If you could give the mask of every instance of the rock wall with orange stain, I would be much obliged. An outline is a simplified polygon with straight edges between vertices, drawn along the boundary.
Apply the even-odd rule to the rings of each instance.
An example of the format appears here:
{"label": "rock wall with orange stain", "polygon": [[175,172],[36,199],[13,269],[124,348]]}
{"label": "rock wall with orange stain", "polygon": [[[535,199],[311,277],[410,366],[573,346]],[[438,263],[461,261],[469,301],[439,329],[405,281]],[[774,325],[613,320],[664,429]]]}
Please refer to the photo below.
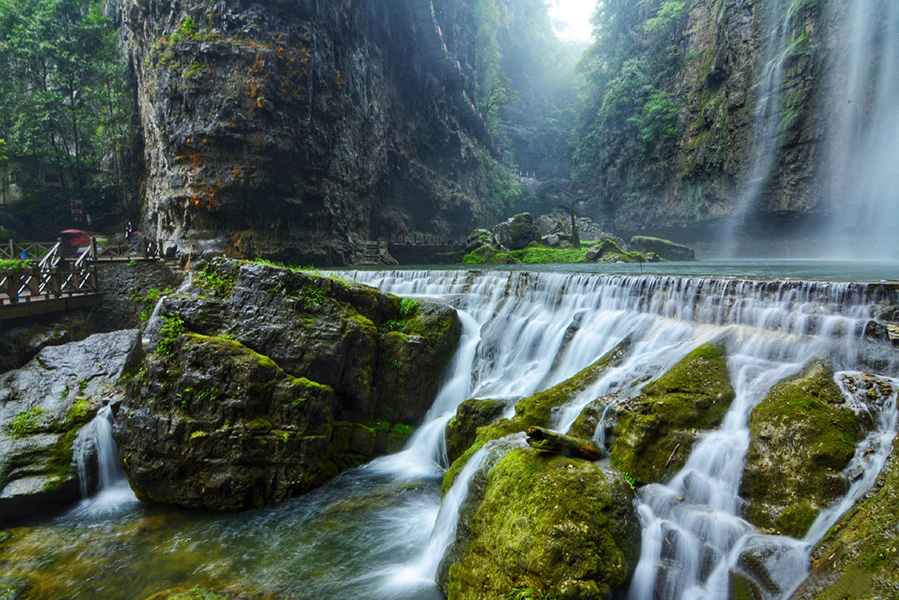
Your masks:
{"label": "rock wall with orange stain", "polygon": [[473,95],[474,29],[470,6],[461,0],[379,0],[340,2],[321,0],[200,1],[133,0],[123,5],[125,39],[131,56],[144,145],[144,230],[172,251],[197,254],[221,252],[247,257],[264,256],[285,261],[329,265],[353,262],[362,241],[413,230],[463,238],[478,220],[486,187],[483,164],[489,136],[464,99]]}

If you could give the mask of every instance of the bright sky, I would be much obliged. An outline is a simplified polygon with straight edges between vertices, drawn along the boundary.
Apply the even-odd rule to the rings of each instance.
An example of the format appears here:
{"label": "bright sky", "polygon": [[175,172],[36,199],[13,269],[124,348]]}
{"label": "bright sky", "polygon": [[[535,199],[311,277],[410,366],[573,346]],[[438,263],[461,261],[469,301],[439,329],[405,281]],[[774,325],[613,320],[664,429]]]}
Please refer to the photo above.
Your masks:
{"label": "bright sky", "polygon": [[597,5],[597,0],[547,0],[550,15],[556,35],[562,40],[584,42],[589,40],[592,30],[589,21]]}

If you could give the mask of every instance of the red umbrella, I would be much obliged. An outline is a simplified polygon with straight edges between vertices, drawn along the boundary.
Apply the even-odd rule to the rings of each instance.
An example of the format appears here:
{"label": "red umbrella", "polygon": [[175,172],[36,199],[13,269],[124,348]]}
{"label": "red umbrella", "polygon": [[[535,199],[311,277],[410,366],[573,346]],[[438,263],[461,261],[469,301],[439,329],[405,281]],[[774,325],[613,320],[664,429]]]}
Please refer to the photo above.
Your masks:
{"label": "red umbrella", "polygon": [[60,232],[60,234],[82,234],[87,233],[82,230],[78,229],[68,229]]}

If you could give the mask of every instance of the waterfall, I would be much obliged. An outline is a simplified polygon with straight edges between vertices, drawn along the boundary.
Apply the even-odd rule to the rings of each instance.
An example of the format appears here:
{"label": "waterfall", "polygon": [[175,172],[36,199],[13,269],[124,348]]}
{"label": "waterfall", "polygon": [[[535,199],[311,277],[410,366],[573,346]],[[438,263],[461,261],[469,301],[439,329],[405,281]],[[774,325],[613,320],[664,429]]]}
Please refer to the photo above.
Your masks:
{"label": "waterfall", "polygon": [[[712,341],[726,345],[729,372],[736,395],[720,428],[700,436],[685,466],[669,483],[648,485],[640,490],[637,511],[643,527],[641,554],[630,590],[630,599],[728,598],[729,576],[742,550],[764,544],[778,560],[770,575],[786,589],[806,576],[813,541],[761,535],[740,516],[742,502],[738,492],[749,441],[748,414],[775,383],[800,371],[810,358],[826,358],[839,369],[856,370],[864,359],[863,338],[867,322],[877,314],[878,303],[895,296],[888,288],[874,284],[824,282],[486,271],[366,271],[341,274],[388,292],[447,302],[463,315],[463,344],[448,378],[456,391],[438,401],[409,447],[435,465],[439,462],[443,430],[455,406],[467,397],[516,399],[543,390],[576,374],[623,341],[629,339],[628,355],[552,416],[552,428],[565,432],[587,404],[600,397],[623,400],[637,395],[646,383],[660,376],[699,345]],[[438,555],[453,532],[468,481],[478,467],[472,467],[445,498],[422,560],[404,567],[404,574],[434,572]],[[867,447],[881,447],[884,461],[896,426],[894,397]],[[824,512],[812,530],[825,532],[867,488],[860,482],[839,506]],[[868,488],[884,462],[862,457]],[[892,357],[882,370],[894,373],[897,363]]]}
{"label": "waterfall", "polygon": [[899,172],[896,168],[896,159],[899,154],[899,4],[892,0],[854,0],[836,4],[834,20],[848,28],[846,48],[837,48],[828,64],[828,89],[833,94],[832,114],[828,114],[828,182],[832,214],[830,235],[836,255],[893,260],[899,255],[899,241],[895,234],[899,226]]}
{"label": "waterfall", "polygon": [[[110,405],[101,408],[96,415],[79,433],[73,448],[83,500],[82,505],[76,510],[94,512],[105,512],[136,499],[128,484],[122,467],[118,460],[116,444],[112,436],[113,415]],[[96,482],[95,495],[91,498],[92,484]],[[96,478],[94,474],[94,466],[96,466]]]}
{"label": "waterfall", "polygon": [[746,219],[751,216],[769,180],[777,155],[779,129],[782,116],[782,95],[784,79],[784,67],[790,51],[790,23],[793,16],[793,7],[784,0],[772,0],[767,3],[765,22],[769,28],[764,43],[764,62],[759,80],[757,84],[755,106],[753,114],[753,144],[749,171],[738,198],[733,216],[727,223],[721,239],[725,246],[724,254],[730,256],[737,254],[737,231],[746,224]]}

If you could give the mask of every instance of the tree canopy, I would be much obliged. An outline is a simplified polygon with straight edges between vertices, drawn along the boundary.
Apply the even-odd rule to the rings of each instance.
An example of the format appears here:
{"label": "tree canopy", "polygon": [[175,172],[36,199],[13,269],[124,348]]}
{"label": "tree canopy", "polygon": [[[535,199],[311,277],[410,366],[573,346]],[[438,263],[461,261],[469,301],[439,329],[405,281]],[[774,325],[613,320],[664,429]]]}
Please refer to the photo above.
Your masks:
{"label": "tree canopy", "polygon": [[53,226],[53,217],[65,221],[67,199],[80,197],[90,207],[104,211],[123,194],[122,154],[130,137],[128,103],[124,90],[124,64],[117,49],[117,34],[112,22],[103,14],[100,4],[83,0],[0,0],[0,137],[6,141],[8,157],[22,164],[26,200],[17,210],[25,218],[42,205]]}

